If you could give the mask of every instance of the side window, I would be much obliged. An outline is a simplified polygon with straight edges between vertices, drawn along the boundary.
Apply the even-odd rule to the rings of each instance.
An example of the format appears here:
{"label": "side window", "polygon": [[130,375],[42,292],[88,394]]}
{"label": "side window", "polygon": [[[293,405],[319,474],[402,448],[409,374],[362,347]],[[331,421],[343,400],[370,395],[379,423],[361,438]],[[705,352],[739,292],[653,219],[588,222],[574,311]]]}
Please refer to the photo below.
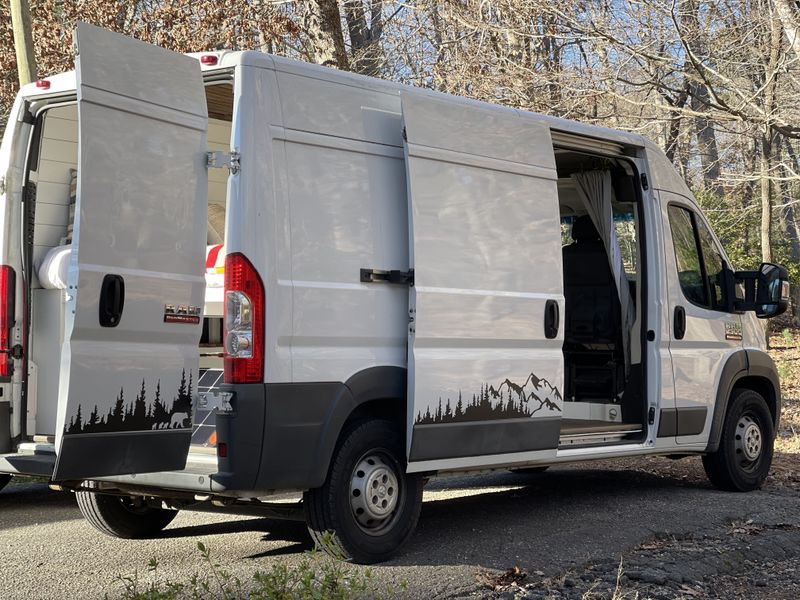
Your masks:
{"label": "side window", "polygon": [[692,211],[678,206],[670,206],[668,210],[679,280],[683,292],[687,299],[695,304],[715,310],[727,310],[725,279],[726,266],[721,254],[707,227]]}
{"label": "side window", "polygon": [[697,224],[702,254],[710,297],[710,308],[717,310],[727,310],[725,279],[725,263],[719,250],[710,232],[703,222],[699,218],[694,218]]}
{"label": "side window", "polygon": [[688,210],[675,206],[670,206],[668,210],[679,280],[683,292],[687,299],[696,304],[703,306],[707,306],[706,290],[704,285],[700,257],[694,233],[694,228],[692,215]]}

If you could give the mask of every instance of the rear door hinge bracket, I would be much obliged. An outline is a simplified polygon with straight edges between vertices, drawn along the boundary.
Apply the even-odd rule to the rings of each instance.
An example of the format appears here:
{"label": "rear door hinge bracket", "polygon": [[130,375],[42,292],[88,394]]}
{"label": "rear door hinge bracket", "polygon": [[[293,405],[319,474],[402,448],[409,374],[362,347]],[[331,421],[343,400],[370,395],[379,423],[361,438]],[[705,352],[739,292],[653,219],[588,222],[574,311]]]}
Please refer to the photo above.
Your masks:
{"label": "rear door hinge bracket", "polygon": [[215,168],[227,168],[232,175],[236,175],[240,170],[240,153],[237,151],[232,151],[229,153],[222,151],[207,151],[206,166],[208,169]]}
{"label": "rear door hinge bracket", "polygon": [[405,271],[399,270],[386,270],[363,268],[360,271],[360,281],[363,283],[379,283],[402,284],[414,286],[414,273],[413,269]]}

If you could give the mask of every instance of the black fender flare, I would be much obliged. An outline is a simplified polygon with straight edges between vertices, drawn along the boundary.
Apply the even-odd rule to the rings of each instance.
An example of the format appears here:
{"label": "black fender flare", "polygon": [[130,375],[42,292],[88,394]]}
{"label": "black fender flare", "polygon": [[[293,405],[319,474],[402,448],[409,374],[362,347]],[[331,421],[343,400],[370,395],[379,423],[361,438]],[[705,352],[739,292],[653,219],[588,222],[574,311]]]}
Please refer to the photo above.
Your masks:
{"label": "black fender flare", "polygon": [[781,406],[780,385],[776,367],[772,359],[766,352],[755,349],[741,349],[730,355],[723,368],[718,386],[709,436],[706,452],[715,452],[719,447],[725,417],[732,393],[738,382],[745,378],[752,377],[764,380],[773,398],[767,398],[767,402],[774,401],[775,424],[776,428],[780,417]]}
{"label": "black fender flare", "polygon": [[[353,375],[344,382],[302,382],[279,384],[260,384],[264,410],[262,415],[251,413],[254,425],[263,431],[263,436],[254,439],[246,446],[252,449],[260,441],[259,455],[246,458],[230,456],[219,462],[238,464],[238,469],[220,467],[229,475],[223,483],[227,489],[275,490],[282,489],[309,489],[319,487],[325,482],[331,460],[341,433],[348,419],[359,406],[374,400],[406,400],[407,369],[396,366],[377,366],[365,369]],[[258,464],[254,485],[238,478],[236,471],[245,470],[243,464]],[[235,446],[244,447],[246,439],[232,440],[228,451],[232,454],[237,450]],[[241,394],[243,386],[232,386],[237,394]],[[236,419],[249,420],[240,412]],[[219,473],[214,479],[222,480]]]}

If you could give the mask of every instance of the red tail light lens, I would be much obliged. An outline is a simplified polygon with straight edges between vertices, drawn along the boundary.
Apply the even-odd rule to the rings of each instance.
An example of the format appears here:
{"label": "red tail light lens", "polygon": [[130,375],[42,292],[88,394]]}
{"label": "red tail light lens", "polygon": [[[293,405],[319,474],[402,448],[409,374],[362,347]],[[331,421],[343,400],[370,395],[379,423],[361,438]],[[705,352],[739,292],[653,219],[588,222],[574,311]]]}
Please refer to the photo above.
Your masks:
{"label": "red tail light lens", "polygon": [[0,377],[9,377],[13,371],[13,363],[11,355],[11,335],[15,317],[15,271],[9,266],[3,264],[0,268],[0,350],[4,351],[0,356]]}
{"label": "red tail light lens", "polygon": [[241,253],[227,254],[225,261],[225,269],[224,350],[224,382],[229,383],[247,383],[264,382],[264,306],[265,296],[263,283],[250,261]]}

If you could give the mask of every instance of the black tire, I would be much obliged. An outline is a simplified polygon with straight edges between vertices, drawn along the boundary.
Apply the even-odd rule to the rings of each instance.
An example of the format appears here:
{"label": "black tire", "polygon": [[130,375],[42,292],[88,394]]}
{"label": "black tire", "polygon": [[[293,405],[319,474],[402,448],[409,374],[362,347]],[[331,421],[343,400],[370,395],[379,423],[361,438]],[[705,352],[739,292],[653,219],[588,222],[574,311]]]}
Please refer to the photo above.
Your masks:
{"label": "black tire", "polygon": [[549,464],[544,466],[530,467],[510,469],[511,472],[524,475],[537,474],[543,473],[549,469]]}
{"label": "black tire", "polygon": [[[87,491],[78,491],[76,495],[77,504],[83,516],[93,527],[109,536],[126,539],[138,539],[156,537],[177,515],[178,511],[151,507],[138,503],[135,499],[128,497],[103,494]],[[88,487],[96,487],[92,481],[83,484]]]}
{"label": "black tire", "polygon": [[[343,559],[362,564],[371,564],[385,561],[398,552],[411,536],[417,524],[422,504],[423,477],[416,474],[404,474],[406,465],[404,436],[393,423],[383,420],[369,420],[355,424],[342,433],[333,456],[324,486],[305,492],[303,502],[306,521],[309,531],[317,546]],[[376,494],[382,494],[380,498],[361,491],[372,487],[377,481]],[[382,518],[371,518],[375,511],[390,511]],[[329,546],[324,542],[326,531],[334,534]]]}
{"label": "black tire", "polygon": [[12,476],[7,474],[0,474],[0,490],[2,490],[10,481]]}
{"label": "black tire", "polygon": [[772,416],[765,400],[759,393],[748,389],[737,389],[733,393],[725,418],[719,447],[717,451],[703,456],[703,465],[710,482],[721,490],[743,492],[759,489],[768,475],[772,460],[775,433]]}

